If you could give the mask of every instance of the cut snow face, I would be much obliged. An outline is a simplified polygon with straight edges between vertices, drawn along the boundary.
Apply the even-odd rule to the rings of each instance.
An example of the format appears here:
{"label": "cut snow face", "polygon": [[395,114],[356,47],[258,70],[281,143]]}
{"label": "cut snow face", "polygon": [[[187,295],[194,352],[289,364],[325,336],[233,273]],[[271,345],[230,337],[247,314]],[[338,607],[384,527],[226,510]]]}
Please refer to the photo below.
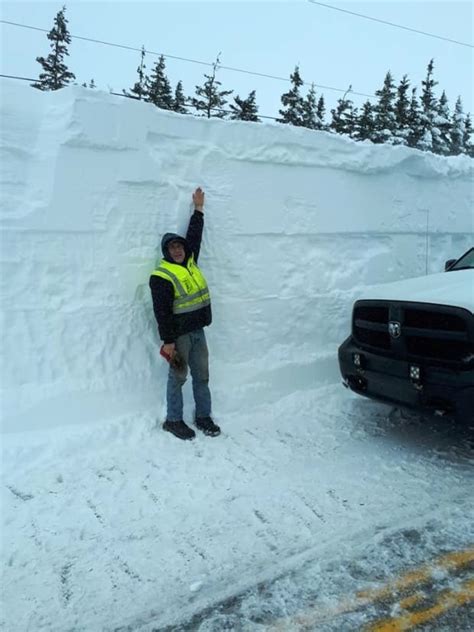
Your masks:
{"label": "cut snow face", "polygon": [[159,343],[148,288],[148,276],[161,256],[160,239],[167,231],[185,235],[194,187],[201,185],[206,192],[205,227],[200,263],[210,287],[215,321],[207,331],[211,355],[211,378],[215,410],[227,415],[244,404],[249,415],[256,403],[272,402],[292,391],[339,380],[335,349],[349,331],[352,300],[360,287],[444,270],[444,260],[458,256],[472,244],[472,160],[463,155],[448,159],[400,147],[356,143],[341,136],[281,126],[204,119],[161,111],[152,105],[77,87],[45,93],[5,79],[2,83],[3,152],[2,263],[4,326],[3,424],[7,431],[100,421],[131,411],[153,411],[162,418],[166,367],[158,353]]}
{"label": "cut snow face", "polygon": [[[315,558],[329,562],[345,543],[370,539],[375,531],[413,522],[443,506],[467,504],[472,483],[467,474],[468,453],[464,445],[441,443],[436,429],[418,426],[406,438],[402,424],[392,422],[384,405],[355,401],[339,384],[336,349],[349,332],[352,302],[362,287],[442,270],[446,259],[458,256],[472,243],[472,161],[466,157],[442,158],[402,148],[356,143],[335,135],[279,126],[200,119],[159,111],[153,106],[77,87],[46,94],[9,81],[2,83],[3,182],[1,271],[3,306],[3,467],[5,628],[9,630],[148,630],[182,621],[202,609]],[[206,332],[211,353],[211,385],[215,418],[224,431],[219,439],[201,436],[186,445],[162,431],[167,366],[161,357],[147,280],[161,254],[158,246],[164,232],[185,233],[193,189],[199,184],[206,192],[205,233],[199,262],[211,289],[214,322]],[[187,383],[185,420],[192,420],[191,389]]]}

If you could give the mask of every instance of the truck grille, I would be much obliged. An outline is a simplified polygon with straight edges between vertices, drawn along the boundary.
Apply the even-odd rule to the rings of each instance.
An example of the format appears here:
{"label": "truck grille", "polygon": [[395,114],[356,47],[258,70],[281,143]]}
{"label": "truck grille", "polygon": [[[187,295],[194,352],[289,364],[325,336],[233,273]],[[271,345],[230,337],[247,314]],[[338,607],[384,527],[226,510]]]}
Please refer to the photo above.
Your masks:
{"label": "truck grille", "polygon": [[466,310],[454,307],[406,302],[368,301],[356,301],[353,313],[353,337],[362,346],[398,357],[410,357],[414,359],[421,359],[425,358],[456,363],[461,362],[474,353],[474,317]]}

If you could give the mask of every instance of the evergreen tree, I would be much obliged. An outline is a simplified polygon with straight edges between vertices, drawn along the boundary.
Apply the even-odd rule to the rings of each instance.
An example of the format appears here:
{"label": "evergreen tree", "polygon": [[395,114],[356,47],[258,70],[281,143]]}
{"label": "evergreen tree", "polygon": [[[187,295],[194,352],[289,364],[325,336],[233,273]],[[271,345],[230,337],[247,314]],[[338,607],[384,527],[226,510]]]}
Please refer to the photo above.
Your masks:
{"label": "evergreen tree", "polygon": [[145,100],[152,103],[159,108],[167,110],[173,110],[173,97],[171,87],[168,79],[165,73],[165,59],[163,55],[161,55],[155,65],[147,82],[147,90]]}
{"label": "evergreen tree", "polygon": [[395,110],[395,125],[396,127],[393,136],[395,144],[400,144],[407,145],[410,132],[410,101],[408,97],[408,92],[410,85],[410,83],[407,75],[404,75],[401,80],[397,88],[397,97],[394,108]]}
{"label": "evergreen tree", "polygon": [[434,125],[439,131],[439,136],[433,136],[433,151],[438,154],[447,155],[450,153],[450,143],[451,121],[451,117],[448,104],[448,100],[445,91],[442,92],[437,108],[437,115],[434,121]]}
{"label": "evergreen tree", "polygon": [[409,131],[407,141],[408,146],[414,148],[418,148],[420,140],[423,134],[423,129],[421,117],[421,112],[417,95],[417,89],[415,86],[412,90],[412,94],[408,114],[408,123]]}
{"label": "evergreen tree", "polygon": [[421,102],[423,107],[423,113],[427,116],[433,115],[436,110],[436,99],[434,95],[434,89],[438,82],[434,81],[433,76],[434,65],[434,61],[435,60],[431,59],[428,65],[426,78],[422,82],[423,90],[421,98]]}
{"label": "evergreen tree", "polygon": [[184,114],[188,113],[186,106],[185,108],[186,100],[183,90],[182,85],[182,81],[179,81],[175,88],[175,92],[173,102],[173,108],[172,106],[173,111]]}
{"label": "evergreen tree", "polygon": [[356,130],[356,126],[358,118],[358,110],[357,108],[352,106],[349,115],[348,119],[349,131],[348,133],[351,138],[355,138],[354,137]]}
{"label": "evergreen tree", "polygon": [[122,91],[124,95],[135,98],[141,100],[147,97],[147,88],[148,80],[145,74],[145,67],[146,69],[145,60],[145,49],[142,45],[141,55],[141,59],[140,64],[137,68],[137,71],[139,79],[130,90],[130,92],[123,90]]}
{"label": "evergreen tree", "polygon": [[[195,107],[198,112],[204,112],[203,116],[211,117],[224,118],[226,113],[223,109],[227,103],[226,96],[231,94],[234,90],[220,90],[221,82],[216,79],[216,73],[219,66],[220,59],[220,52],[213,66],[213,71],[212,75],[208,75],[204,74],[207,80],[203,86],[196,86],[196,95],[203,98],[198,98],[192,97],[191,104]],[[212,111],[217,109],[220,110],[212,115]]]}
{"label": "evergreen tree", "polygon": [[454,113],[453,113],[451,130],[450,155],[457,155],[462,153],[463,146],[463,142],[465,135],[465,117],[464,115],[461,97],[459,96],[456,102]]}
{"label": "evergreen tree", "polygon": [[389,142],[393,144],[396,127],[395,101],[396,93],[396,88],[390,71],[388,71],[385,77],[383,87],[375,93],[379,100],[374,109],[375,114],[374,119],[375,128],[374,135],[374,142],[379,143]]}
{"label": "evergreen tree", "polygon": [[347,94],[351,91],[352,86],[351,85],[342,98],[337,101],[337,107],[331,110],[332,118],[330,125],[330,130],[340,134],[345,134],[351,136],[355,133],[356,123],[356,112],[354,109],[352,100],[346,98]]}
{"label": "evergreen tree", "polygon": [[67,7],[63,6],[54,19],[54,26],[47,36],[51,43],[50,44],[52,51],[46,59],[43,57],[37,57],[36,60],[43,68],[44,72],[40,73],[39,80],[31,85],[36,88],[45,91],[53,91],[62,88],[75,79],[75,75],[69,71],[67,67],[64,63],[64,57],[69,55],[67,46],[72,41],[67,26],[68,22],[64,14]]}
{"label": "evergreen tree", "polygon": [[326,110],[324,97],[322,94],[318,101],[316,115],[318,123],[321,126],[317,128],[323,130],[327,129],[327,127],[325,123],[325,116]]}
{"label": "evergreen tree", "polygon": [[422,134],[418,144],[419,148],[426,151],[432,151],[433,147],[437,145],[440,133],[434,122],[437,115],[437,102],[434,93],[434,87],[439,83],[433,80],[434,59],[431,59],[428,65],[426,78],[422,82],[423,88],[421,98],[422,110],[421,114]]}
{"label": "evergreen tree", "polygon": [[304,101],[303,100],[302,117],[302,126],[313,130],[322,128],[319,120],[318,122],[317,111],[316,92],[314,87],[314,83],[312,83],[310,88]]}
{"label": "evergreen tree", "polygon": [[282,117],[276,121],[297,126],[302,126],[304,117],[304,102],[303,98],[300,94],[300,89],[304,82],[303,81],[300,75],[298,66],[296,66],[294,72],[290,76],[292,87],[289,91],[281,96],[281,101],[285,109],[280,109],[279,113]]}
{"label": "evergreen tree", "polygon": [[469,113],[465,116],[464,127],[464,132],[463,137],[462,148],[462,152],[474,159],[473,127],[471,117]]}
{"label": "evergreen tree", "polygon": [[360,141],[365,140],[373,140],[375,131],[374,114],[374,106],[367,100],[363,105],[361,114],[357,119],[355,124],[354,137],[355,139]]}
{"label": "evergreen tree", "polygon": [[234,120],[242,120],[247,121],[260,122],[258,115],[258,107],[255,100],[256,91],[252,90],[246,100],[242,99],[237,95],[234,99],[236,105],[232,104],[229,106],[232,112],[231,119]]}

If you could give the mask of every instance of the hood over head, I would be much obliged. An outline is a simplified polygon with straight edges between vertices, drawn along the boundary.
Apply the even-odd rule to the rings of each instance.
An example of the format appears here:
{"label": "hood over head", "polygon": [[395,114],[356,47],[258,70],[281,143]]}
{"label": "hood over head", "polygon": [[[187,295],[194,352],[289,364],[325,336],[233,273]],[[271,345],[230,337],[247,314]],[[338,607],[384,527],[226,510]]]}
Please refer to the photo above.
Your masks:
{"label": "hood over head", "polygon": [[189,248],[185,238],[175,233],[166,233],[163,237],[161,241],[161,248],[164,259],[170,263],[174,263],[173,259],[171,258],[168,250],[168,246],[170,242],[174,241],[178,241],[182,243],[184,247],[186,255],[185,261],[187,261],[189,254]]}

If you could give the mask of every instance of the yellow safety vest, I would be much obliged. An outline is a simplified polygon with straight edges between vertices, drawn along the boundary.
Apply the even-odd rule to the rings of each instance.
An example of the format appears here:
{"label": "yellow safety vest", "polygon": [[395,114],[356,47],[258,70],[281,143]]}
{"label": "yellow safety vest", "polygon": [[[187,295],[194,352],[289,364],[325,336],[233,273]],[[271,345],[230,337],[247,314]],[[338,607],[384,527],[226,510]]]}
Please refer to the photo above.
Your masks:
{"label": "yellow safety vest", "polygon": [[206,280],[204,276],[194,261],[194,257],[192,254],[185,266],[169,262],[163,259],[157,269],[152,272],[153,275],[163,278],[173,284],[174,291],[173,314],[179,314],[188,313],[200,309],[205,306],[210,305],[210,295]]}

